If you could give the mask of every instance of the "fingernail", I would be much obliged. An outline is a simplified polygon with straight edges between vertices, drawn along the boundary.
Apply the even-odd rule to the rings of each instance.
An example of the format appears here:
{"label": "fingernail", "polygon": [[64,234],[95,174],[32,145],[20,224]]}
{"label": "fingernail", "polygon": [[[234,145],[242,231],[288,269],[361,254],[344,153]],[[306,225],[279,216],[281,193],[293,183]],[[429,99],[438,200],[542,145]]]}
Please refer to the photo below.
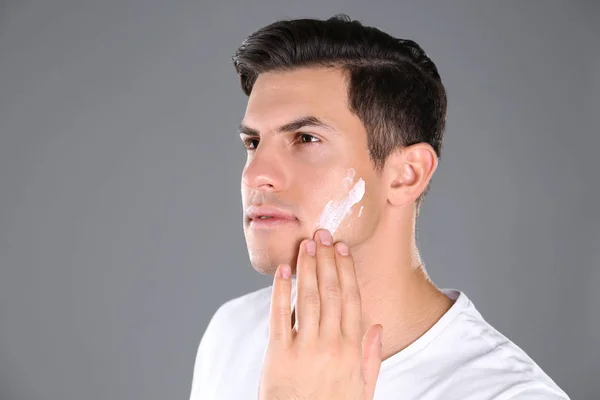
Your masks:
{"label": "fingernail", "polygon": [[291,275],[291,268],[289,265],[285,264],[281,266],[281,276],[285,279],[289,279]]}
{"label": "fingernail", "polygon": [[316,244],[314,240],[308,240],[305,244],[305,248],[306,250],[309,255],[314,256],[316,252]]}
{"label": "fingernail", "polygon": [[335,246],[340,255],[347,256],[348,254],[348,247],[345,243],[341,242],[338,242]]}
{"label": "fingernail", "polygon": [[327,230],[323,230],[323,229],[319,231],[319,236],[321,243],[327,246],[330,246],[332,243],[332,237],[329,231]]}
{"label": "fingernail", "polygon": [[379,338],[380,345],[382,346],[383,336],[383,327],[382,327],[378,334]]}

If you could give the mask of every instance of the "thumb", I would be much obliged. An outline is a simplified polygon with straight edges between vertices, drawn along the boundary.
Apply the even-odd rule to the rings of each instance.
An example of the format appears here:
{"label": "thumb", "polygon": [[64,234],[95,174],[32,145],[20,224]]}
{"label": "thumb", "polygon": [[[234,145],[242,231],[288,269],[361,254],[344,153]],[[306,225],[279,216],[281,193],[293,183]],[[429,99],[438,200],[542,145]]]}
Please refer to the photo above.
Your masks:
{"label": "thumb", "polygon": [[363,377],[365,384],[365,400],[372,400],[374,396],[377,381],[382,361],[382,346],[379,338],[379,334],[382,334],[383,326],[379,324],[371,327],[364,336],[362,342],[362,356],[363,354],[362,365]]}

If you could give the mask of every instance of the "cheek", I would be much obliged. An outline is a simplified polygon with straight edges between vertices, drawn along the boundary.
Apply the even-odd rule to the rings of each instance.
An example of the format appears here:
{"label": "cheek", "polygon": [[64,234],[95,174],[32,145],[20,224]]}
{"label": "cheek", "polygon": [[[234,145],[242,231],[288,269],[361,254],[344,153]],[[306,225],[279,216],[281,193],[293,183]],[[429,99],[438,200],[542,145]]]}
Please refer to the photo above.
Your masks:
{"label": "cheek", "polygon": [[375,232],[379,219],[379,207],[369,190],[367,191],[361,201],[352,207],[351,211],[342,221],[335,232],[334,239],[336,241],[340,240],[344,241],[351,247],[368,239]]}
{"label": "cheek", "polygon": [[361,232],[365,226],[362,222],[373,207],[369,206],[370,198],[370,193],[365,180],[361,176],[356,176],[355,169],[349,169],[346,178],[336,179],[337,183],[330,180],[328,183],[333,189],[335,194],[327,196],[319,205],[313,227],[313,231],[322,228],[329,230],[334,236],[334,238],[344,238],[349,234],[353,236],[352,232]]}
{"label": "cheek", "polygon": [[365,181],[360,177],[345,196],[340,199],[333,200],[329,200],[321,212],[317,221],[317,227],[327,229],[334,235],[342,223],[362,201],[365,193]]}

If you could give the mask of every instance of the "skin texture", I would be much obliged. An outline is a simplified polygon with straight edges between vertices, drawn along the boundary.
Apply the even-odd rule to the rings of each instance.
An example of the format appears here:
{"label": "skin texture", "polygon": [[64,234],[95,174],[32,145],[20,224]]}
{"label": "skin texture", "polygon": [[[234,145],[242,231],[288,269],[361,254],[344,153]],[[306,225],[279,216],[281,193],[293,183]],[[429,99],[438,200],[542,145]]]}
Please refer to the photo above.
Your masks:
{"label": "skin texture", "polygon": [[[279,207],[292,213],[297,219],[276,229],[256,230],[244,219],[244,230],[251,263],[258,273],[273,275],[280,264],[289,264],[298,281],[298,322],[302,327],[299,263],[300,245],[303,240],[312,238],[322,213],[328,202],[346,198],[352,185],[348,185],[349,171],[354,170],[352,184],[364,179],[365,192],[360,201],[354,204],[333,235],[333,243],[341,241],[349,246],[361,301],[359,337],[367,337],[376,325],[383,325],[383,345],[380,359],[385,360],[413,342],[431,327],[451,306],[451,301],[428,279],[415,242],[416,200],[425,189],[437,167],[437,157],[431,145],[421,143],[398,149],[387,158],[382,171],[376,171],[369,157],[366,130],[360,119],[348,109],[346,75],[338,68],[300,68],[289,71],[264,73],[258,77],[248,102],[242,125],[253,130],[242,129],[241,137],[248,149],[247,161],[242,174],[241,185],[243,207],[263,204]],[[280,132],[278,127],[308,115],[327,123],[329,128],[311,126]]]}

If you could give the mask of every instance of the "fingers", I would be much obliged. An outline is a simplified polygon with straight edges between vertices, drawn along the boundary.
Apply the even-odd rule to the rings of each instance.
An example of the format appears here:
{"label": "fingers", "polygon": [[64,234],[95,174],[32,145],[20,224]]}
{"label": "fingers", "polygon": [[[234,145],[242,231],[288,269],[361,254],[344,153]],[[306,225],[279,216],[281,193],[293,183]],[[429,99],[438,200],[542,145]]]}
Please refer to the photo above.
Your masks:
{"label": "fingers", "polygon": [[331,234],[326,229],[321,229],[316,232],[315,238],[317,243],[317,250],[316,254],[317,268],[316,266],[318,284],[321,301],[321,311],[319,335],[326,338],[339,338],[341,333],[342,306],[342,302],[341,298],[342,294],[336,264],[336,257],[334,253],[333,243]]}
{"label": "fingers", "polygon": [[335,257],[342,295],[341,331],[344,336],[355,339],[357,341],[361,340],[362,329],[361,325],[362,315],[361,297],[359,288],[353,259],[346,244],[342,242],[338,242],[335,246]]}
{"label": "fingers", "polygon": [[362,362],[362,369],[365,386],[365,399],[373,399],[377,381],[382,361],[382,342],[379,335],[381,335],[383,327],[380,323],[371,327],[364,336],[362,340],[362,353],[363,357]]}
{"label": "fingers", "polygon": [[300,339],[313,339],[318,336],[321,310],[321,301],[319,293],[316,270],[317,265],[316,254],[316,244],[314,240],[309,239],[303,241],[300,246],[297,264],[296,275],[297,293],[296,316],[298,333],[297,337]]}
{"label": "fingers", "polygon": [[[279,265],[274,278],[270,311],[269,340],[273,343],[280,343],[284,345],[291,345],[292,339],[292,331],[290,326],[291,316],[291,287],[292,283],[291,278],[291,269],[289,265],[285,264]],[[289,273],[285,278],[282,273],[286,268]]]}
{"label": "fingers", "polygon": [[[321,229],[314,234],[314,240],[309,239],[302,242],[300,246],[296,270],[297,278],[297,302],[296,306],[297,338],[314,339],[319,336],[333,339],[342,336],[352,338],[354,342],[360,343],[361,337],[361,320],[362,316],[361,299],[353,259],[345,243],[338,242],[334,247],[331,235],[327,230]],[[286,323],[289,326],[290,315]]]}

